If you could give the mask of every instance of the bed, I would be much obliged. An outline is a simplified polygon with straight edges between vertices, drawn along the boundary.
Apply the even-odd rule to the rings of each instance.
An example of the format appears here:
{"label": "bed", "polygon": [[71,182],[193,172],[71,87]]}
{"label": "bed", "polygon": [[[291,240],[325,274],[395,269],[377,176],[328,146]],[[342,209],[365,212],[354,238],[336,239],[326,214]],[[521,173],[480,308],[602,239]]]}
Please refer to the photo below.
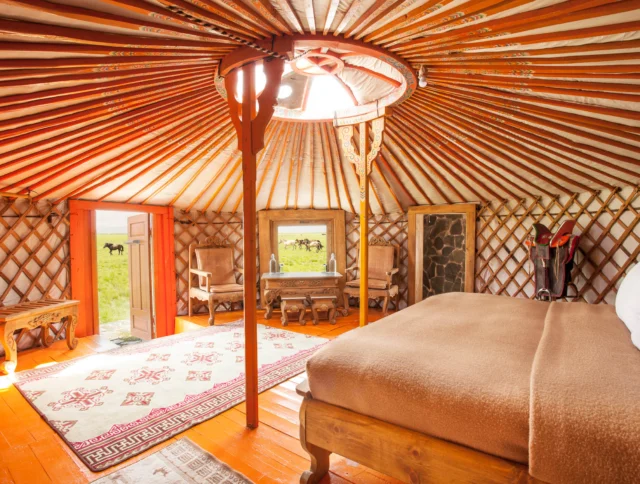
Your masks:
{"label": "bed", "polygon": [[311,458],[311,469],[303,474],[300,482],[317,482],[328,470],[330,453],[338,454],[407,482],[537,482],[637,482],[640,470],[640,353],[631,343],[629,331],[618,318],[613,306],[576,303],[550,303],[480,294],[456,293],[435,296],[371,325],[341,336],[315,354],[307,364],[308,381],[298,388],[304,399],[301,409],[301,441]]}

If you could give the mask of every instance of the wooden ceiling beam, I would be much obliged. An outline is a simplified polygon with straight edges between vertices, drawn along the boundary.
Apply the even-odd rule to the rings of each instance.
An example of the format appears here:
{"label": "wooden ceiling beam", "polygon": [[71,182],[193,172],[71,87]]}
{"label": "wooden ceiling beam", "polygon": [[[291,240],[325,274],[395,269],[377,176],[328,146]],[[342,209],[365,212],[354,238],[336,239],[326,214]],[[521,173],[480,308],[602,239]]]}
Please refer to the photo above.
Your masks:
{"label": "wooden ceiling beam", "polygon": [[[169,146],[162,147],[161,150],[152,155],[140,160],[136,159],[135,162],[115,173],[100,183],[106,186],[109,182],[121,179],[130,174],[130,177],[105,194],[98,198],[98,201],[103,201],[113,196],[132,183],[139,180],[153,169],[161,165],[180,153],[188,147],[189,143],[195,143],[201,137],[206,135],[209,130],[208,119],[202,115],[200,115],[197,122],[190,125],[188,129],[183,130],[176,135]],[[131,173],[138,168],[140,170],[135,173]]]}
{"label": "wooden ceiling beam", "polygon": [[[545,171],[555,179],[563,180],[566,184],[573,185],[579,191],[587,192],[593,190],[583,183],[579,182],[576,177],[580,177],[589,181],[597,186],[602,181],[567,164],[558,161],[542,153],[535,152],[525,145],[509,136],[503,137],[497,136],[499,131],[486,129],[483,125],[476,123],[474,119],[465,116],[457,111],[453,112],[432,105],[426,108],[437,114],[446,115],[459,122],[470,131],[489,141],[490,144],[509,154],[513,158],[520,158],[529,166],[533,166]],[[575,177],[565,176],[559,169],[573,174]],[[614,187],[610,185],[606,187],[610,189]]]}
{"label": "wooden ceiling beam", "polygon": [[[480,1],[467,2],[455,8],[455,15],[448,9],[443,9],[450,1],[444,3],[432,4],[428,9],[426,18],[403,22],[397,28],[389,29],[385,26],[377,30],[384,33],[372,34],[366,37],[364,41],[374,41],[379,44],[393,45],[399,42],[406,42],[417,37],[427,36],[432,39],[440,36],[439,32],[443,30],[445,34],[458,23],[472,22],[479,18],[473,15],[479,13],[487,17],[494,14],[532,2],[532,0],[518,0],[507,2],[500,0],[478,0]],[[480,27],[474,24],[472,28],[477,29]],[[460,30],[465,28],[463,27],[454,30]],[[486,22],[482,22],[482,28]]]}
{"label": "wooden ceiling beam", "polygon": [[[518,44],[523,46],[541,43],[548,43],[611,36],[622,33],[635,32],[640,29],[640,22],[636,21],[617,24],[559,31],[548,34],[534,34],[512,37],[508,38],[509,44]],[[412,41],[404,45],[400,44],[390,47],[389,50],[409,60],[418,55],[426,55],[432,53],[441,53],[446,48],[450,50],[454,46],[460,47],[461,43],[443,44],[432,47],[422,42]],[[476,49],[502,48],[506,39],[496,38],[479,41],[475,41],[471,44],[461,44],[467,46],[463,49],[468,53]]]}
{"label": "wooden ceiling beam", "polygon": [[379,72],[360,66],[348,63],[345,62],[345,68],[353,69],[390,84],[395,88],[399,88],[402,84],[402,82],[395,79],[389,77]]}
{"label": "wooden ceiling beam", "polygon": [[[208,39],[216,41],[221,40],[220,36],[211,33],[202,29],[178,25],[172,26],[165,23],[154,21],[154,17],[147,14],[144,22],[137,19],[76,6],[53,3],[45,0],[4,0],[9,3],[49,14],[56,17],[83,22],[89,22],[97,26],[103,26],[109,28],[114,27],[131,30],[132,35],[151,32],[165,36],[174,36],[189,38],[193,37],[204,41]],[[232,24],[227,24],[226,28],[239,37],[249,40],[252,38],[233,28]],[[167,12],[162,11],[165,18]]]}
{"label": "wooden ceiling beam", "polygon": [[[564,152],[570,149],[546,137],[539,136],[534,132],[530,132],[514,127],[510,124],[495,122],[496,116],[492,117],[476,109],[470,109],[463,103],[439,97],[443,105],[456,109],[458,113],[463,114],[468,121],[483,119],[483,126],[491,126],[494,131],[506,137],[514,137],[524,143],[524,149],[531,146],[563,160],[564,165],[568,163],[578,166],[587,173],[592,170],[597,176],[614,179],[618,186],[623,186],[629,181],[612,174],[612,170],[619,171],[629,176],[640,177],[640,171],[634,172],[618,165],[593,157],[589,158],[598,165],[606,166],[610,170],[604,171],[595,166],[582,162],[579,158],[566,156]],[[575,150],[573,154],[584,158],[586,155]]]}
{"label": "wooden ceiling beam", "polygon": [[313,0],[304,0],[305,15],[310,32],[312,35],[316,35],[317,31],[316,29],[315,14],[313,4]]}
{"label": "wooden ceiling beam", "polygon": [[[126,200],[126,203],[136,203],[133,201],[143,193],[149,190],[155,185],[159,183],[165,178],[168,178],[150,194],[139,203],[146,204],[175,181],[190,168],[194,166],[208,155],[215,147],[217,143],[224,144],[231,141],[233,134],[233,127],[229,124],[226,125],[218,125],[215,129],[208,133],[206,137],[177,163],[170,165],[147,184]],[[173,170],[177,170],[174,174],[169,177],[168,176]]]}
{"label": "wooden ceiling beam", "polygon": [[[325,19],[325,23],[323,31],[323,35],[327,35],[330,30],[336,15],[340,2],[339,0],[331,0],[328,7],[327,13]],[[382,0],[377,0],[380,1]]]}
{"label": "wooden ceiling beam", "polygon": [[[4,172],[0,177],[0,181],[8,180],[17,176],[26,177],[28,172],[51,163],[60,163],[66,156],[82,157],[85,152],[80,153],[75,156],[72,155],[82,150],[97,148],[102,141],[113,139],[117,136],[131,132],[131,123],[135,122],[137,126],[143,126],[148,122],[157,122],[168,116],[175,116],[176,101],[168,103],[163,103],[147,111],[140,111],[132,115],[122,117],[108,127],[97,132],[89,133],[82,137],[80,143],[71,146],[63,145],[65,149],[61,150],[59,145],[47,149],[29,153],[25,156],[0,164],[0,169]],[[180,96],[185,100],[191,100],[196,96]],[[17,165],[23,165],[11,171],[5,171]],[[24,177],[22,183],[28,180]]]}
{"label": "wooden ceiling beam", "polygon": [[41,91],[37,91],[27,94],[19,94],[0,97],[0,105],[4,113],[40,106],[53,106],[57,103],[75,101],[95,96],[95,90],[104,95],[114,92],[127,92],[135,89],[140,86],[149,86],[162,85],[162,81],[174,80],[181,80],[188,76],[198,77],[199,74],[208,74],[207,70],[195,68],[190,70],[168,71],[161,70],[154,74],[131,77],[109,81],[88,83],[66,88],[49,89]]}
{"label": "wooden ceiling beam", "polygon": [[524,49],[505,50],[486,52],[476,52],[465,49],[464,51],[453,49],[448,52],[441,52],[432,54],[415,60],[419,62],[427,62],[431,59],[444,58],[450,58],[455,61],[456,60],[491,59],[495,58],[502,59],[510,59],[514,62],[522,61],[526,62],[530,59],[536,56],[548,56],[562,54],[573,54],[578,55],[590,52],[604,52],[635,49],[640,48],[640,40],[628,40],[626,41],[617,41],[577,45],[573,46],[559,46],[541,47],[537,49]]}
{"label": "wooden ceiling beam", "polygon": [[[174,125],[157,137],[132,148],[121,154],[97,165],[90,167],[77,175],[53,187],[41,195],[44,197],[57,192],[88,176],[96,175],[82,185],[63,194],[63,198],[74,197],[79,197],[122,176],[128,170],[129,166],[142,160],[147,161],[164,152],[180,140],[193,134],[192,128],[197,125],[201,119],[210,112],[207,110],[189,118],[183,124],[168,123],[159,128]],[[176,140],[170,144],[166,143],[168,136]]]}
{"label": "wooden ceiling beam", "polygon": [[[559,194],[569,194],[574,193],[566,186],[560,184],[554,179],[561,179],[570,185],[576,185],[590,192],[590,188],[578,183],[563,175],[548,168],[534,160],[528,160],[523,156],[516,153],[501,142],[477,129],[471,124],[450,113],[446,113],[431,106],[423,106],[422,113],[427,113],[443,121],[450,126],[455,126],[457,131],[463,133],[466,142],[470,143],[489,153],[504,166],[511,166],[519,171],[543,182],[555,188]],[[479,136],[473,136],[477,132]],[[524,161],[518,161],[518,157]],[[553,180],[550,176],[554,176]]]}
{"label": "wooden ceiling beam", "polygon": [[[232,5],[227,1],[221,0],[222,6],[211,0],[199,0],[197,3],[183,0],[157,0],[169,10],[171,7],[176,8],[197,18],[200,18],[216,26],[225,24],[229,22],[249,31],[253,31],[260,37],[266,37],[277,34],[277,30],[265,23],[263,19],[256,15],[248,8],[243,4]],[[220,22],[218,18],[223,18],[225,22]]]}
{"label": "wooden ceiling beam", "polygon": [[[63,73],[62,69],[75,69],[86,68],[85,72],[95,72],[95,70],[134,69],[142,69],[166,65],[195,65],[199,64],[216,66],[220,62],[216,59],[210,58],[205,60],[198,58],[181,58],[178,62],[174,59],[161,56],[142,56],[130,57],[124,56],[115,58],[107,57],[63,58],[43,59],[0,59],[0,74],[4,75],[8,73],[23,73],[28,76],[40,76],[44,71],[48,75]],[[211,56],[211,52],[202,51],[201,53]]]}
{"label": "wooden ceiling beam", "polygon": [[[143,0],[100,0],[103,2],[125,9],[130,12],[140,15],[149,16],[150,12],[164,19],[169,19],[173,22],[201,31],[205,31],[206,27],[199,25],[195,25],[176,13],[166,8],[169,5],[177,5],[172,1],[160,1],[164,8]],[[183,1],[179,1],[177,6],[189,7],[205,15],[208,21],[220,27],[253,37],[262,35],[267,33],[260,30],[256,30],[256,26],[249,23],[244,20],[240,16],[234,15],[229,12],[224,12],[223,9],[213,10],[198,9],[196,6]]]}
{"label": "wooden ceiling beam", "polygon": [[[506,102],[502,101],[502,109],[520,116],[531,116],[527,119],[536,120],[537,124],[545,124],[556,129],[600,143],[640,154],[640,147],[627,143],[586,131],[584,129],[603,130],[615,136],[622,138],[632,135],[626,131],[605,127],[612,122],[590,118],[573,113],[564,113],[517,101],[509,101],[508,107]],[[486,100],[495,103],[497,99],[480,94],[467,92],[467,97]],[[464,90],[449,86],[439,87],[446,92],[458,93]],[[562,122],[549,121],[549,118],[558,120]],[[576,129],[572,126],[576,126],[583,129]],[[569,125],[562,123],[571,123]]]}
{"label": "wooden ceiling beam", "polygon": [[[446,179],[453,179],[460,185],[468,190],[478,200],[482,200],[486,198],[478,192],[465,178],[472,180],[474,184],[478,185],[488,191],[487,187],[482,184],[482,182],[470,176],[463,167],[459,165],[442,150],[436,145],[430,145],[428,150],[424,150],[420,144],[415,144],[415,146],[420,146],[423,153],[428,152],[429,156],[446,176]],[[397,129],[395,123],[389,123],[389,131],[396,133],[396,139],[402,139],[404,131],[412,132],[414,136],[424,141],[424,137],[418,137],[419,133],[414,132],[410,126],[398,123],[398,127],[403,129]],[[467,199],[457,189],[453,192],[464,202]],[[428,162],[426,155],[420,155],[426,164]],[[456,170],[462,174],[464,178],[456,173]]]}
{"label": "wooden ceiling beam", "polygon": [[[455,165],[468,179],[472,180],[480,186],[490,197],[484,197],[480,196],[479,199],[487,198],[498,199],[510,198],[511,199],[517,199],[518,197],[508,186],[512,183],[492,167],[480,164],[454,144],[444,142],[432,133],[423,122],[417,120],[421,118],[413,119],[410,106],[397,112],[398,121],[420,140],[427,144],[431,150],[437,149],[446,154],[450,160],[454,160]],[[494,186],[494,189],[481,180],[482,179]],[[504,193],[502,195],[498,194],[498,190]],[[469,172],[462,168],[464,166]]]}
{"label": "wooden ceiling beam", "polygon": [[[76,123],[85,120],[90,120],[101,114],[113,116],[120,105],[125,106],[128,101],[154,93],[159,87],[155,86],[141,89],[122,95],[105,96],[104,98],[93,101],[89,101],[66,107],[53,109],[45,112],[22,116],[19,118],[0,121],[0,140],[8,140],[22,134],[34,133],[43,129],[55,129],[64,124],[72,121]],[[191,79],[187,83],[194,83],[199,82],[201,78]],[[160,84],[167,84],[171,87],[172,82],[164,82]]]}
{"label": "wooden ceiling beam", "polygon": [[[270,208],[272,199],[276,188],[277,183],[281,168],[291,141],[290,136],[291,129],[294,123],[290,122],[285,122],[286,130],[284,135],[284,139],[280,146],[279,155],[276,155],[275,166],[275,171],[272,184],[267,200],[265,207],[266,211]],[[259,194],[259,190],[258,190],[255,197]]]}
{"label": "wooden ceiling beam", "polygon": [[31,22],[0,19],[0,30],[17,34],[35,37],[47,36],[58,41],[78,42],[93,45],[99,45],[121,47],[156,47],[168,50],[175,47],[189,47],[193,49],[204,49],[222,55],[234,49],[235,45],[222,38],[217,42],[194,41],[182,39],[166,39],[155,37],[118,34],[50,25],[45,25]]}
{"label": "wooden ceiling beam", "polygon": [[298,33],[303,34],[304,30],[300,20],[292,6],[289,0],[274,0],[277,5],[279,6],[283,13],[287,18],[290,24],[294,26],[294,28]]}
{"label": "wooden ceiling beam", "polygon": [[107,129],[111,126],[131,117],[144,115],[151,110],[162,108],[166,104],[190,98],[194,89],[208,87],[204,82],[201,86],[179,85],[170,90],[160,92],[143,99],[130,103],[127,107],[114,116],[96,121],[42,140],[24,145],[3,153],[3,157],[10,159],[15,156],[22,157],[0,165],[0,170],[18,163],[32,161],[50,151],[56,151],[63,147],[71,149],[77,143],[87,141],[93,136],[99,136],[101,128]]}
{"label": "wooden ceiling beam", "polygon": [[275,26],[278,30],[277,35],[292,35],[293,33],[287,22],[271,4],[270,0],[248,0],[251,4],[259,13],[262,18],[271,25]]}
{"label": "wooden ceiling beam", "polygon": [[[157,147],[165,144],[165,139],[162,135],[155,138],[128,150],[96,166],[91,166],[86,170],[75,176],[69,178],[69,172],[75,168],[86,165],[88,160],[95,156],[107,153],[112,150],[114,146],[120,146],[126,143],[118,143],[122,138],[102,144],[98,149],[85,152],[44,169],[37,173],[8,186],[15,188],[26,183],[30,190],[36,189],[61,177],[66,177],[64,181],[50,189],[37,195],[41,198],[50,195],[98,169],[102,168],[143,151],[149,147]],[[175,124],[175,120],[167,116],[163,121],[151,126],[158,129]],[[130,130],[133,136],[129,138],[136,140],[135,136],[139,135],[138,130],[142,131],[149,125],[143,125],[136,129]],[[176,133],[182,126],[178,125],[167,132]]]}
{"label": "wooden ceiling beam", "polygon": [[[102,154],[106,154],[115,148],[137,139],[147,133],[151,129],[158,131],[164,128],[175,124],[180,117],[187,109],[175,109],[165,117],[150,120],[144,124],[136,125],[120,136],[107,140],[99,139],[104,142],[71,158],[44,169],[37,173],[19,181],[20,184],[27,183],[34,189],[42,185],[62,176],[68,176],[69,170],[85,164],[89,159],[96,158]],[[158,134],[154,138],[132,148],[105,162],[111,163],[130,155],[134,155],[150,146],[162,145],[166,142],[165,137],[182,127],[179,124],[165,133]],[[191,104],[194,109],[205,103],[202,101]],[[67,179],[64,183],[69,184],[74,179]]]}
{"label": "wooden ceiling beam", "polygon": [[370,7],[349,26],[349,28],[345,30],[344,35],[347,38],[352,37],[356,33],[367,25],[368,25],[370,20],[373,21],[373,16],[378,10],[383,9],[387,6],[390,12],[391,11],[396,8],[399,2],[396,0],[376,0]]}
{"label": "wooden ceiling beam", "polygon": [[[599,148],[581,143],[576,142],[566,136],[562,136],[544,127],[539,127],[535,122],[523,122],[520,117],[515,116],[508,112],[504,112],[492,105],[482,102],[471,100],[458,96],[451,95],[447,93],[438,93],[436,99],[450,100],[452,103],[472,109],[474,113],[485,113],[489,119],[498,119],[504,125],[512,126],[529,134],[541,134],[540,139],[558,143],[558,152],[565,151],[574,156],[578,156],[593,163],[602,165],[610,169],[622,170],[621,172],[630,175],[636,175],[636,173],[628,171],[618,163],[611,163],[602,158],[607,152]],[[619,160],[627,163],[633,163],[633,158]],[[597,157],[589,153],[590,151],[601,155]],[[434,99],[430,95],[428,99]]]}
{"label": "wooden ceiling beam", "polygon": [[[534,196],[534,193],[540,192],[548,196],[553,196],[554,194],[534,183],[531,179],[516,172],[511,164],[504,165],[496,160],[500,157],[489,157],[474,147],[473,143],[468,143],[468,137],[462,131],[438,118],[434,118],[431,114],[416,107],[416,111],[420,113],[422,117],[422,125],[425,129],[434,131],[436,137],[445,140],[451,144],[457,146],[461,153],[465,153],[465,157],[471,155],[476,162],[480,162],[487,167],[491,167],[495,173],[504,172],[510,179],[501,174],[501,179],[513,187],[517,191],[521,191],[526,197]],[[523,187],[530,186],[532,191]]]}
{"label": "wooden ceiling beam", "polygon": [[338,143],[335,131],[331,123],[328,132],[330,145],[333,155],[336,157],[343,188],[351,213],[356,213],[349,190],[349,187],[347,182],[343,163],[343,157],[340,156],[340,152],[338,147]]}
{"label": "wooden ceiling beam", "polygon": [[[237,142],[234,131],[229,140],[219,144],[212,152],[207,154],[207,158],[203,164],[196,170],[190,178],[178,191],[169,204],[171,206],[175,205],[185,192],[187,192],[195,181],[200,179],[204,170],[208,168],[217,158],[222,152],[230,147],[232,143]],[[192,199],[192,203],[187,211],[189,211],[194,206],[197,201],[196,198]]]}
{"label": "wooden ceiling beam", "polygon": [[[214,7],[219,8],[218,3],[224,5],[226,10],[230,11],[239,16],[246,21],[250,21],[269,33],[277,36],[282,35],[280,30],[274,25],[275,18],[273,23],[263,16],[261,10],[260,15],[255,13],[247,6],[243,2],[239,2],[236,0],[218,0],[215,2],[212,0],[199,0],[199,3]],[[249,0],[252,5],[255,0]],[[172,2],[175,0],[169,0]]]}

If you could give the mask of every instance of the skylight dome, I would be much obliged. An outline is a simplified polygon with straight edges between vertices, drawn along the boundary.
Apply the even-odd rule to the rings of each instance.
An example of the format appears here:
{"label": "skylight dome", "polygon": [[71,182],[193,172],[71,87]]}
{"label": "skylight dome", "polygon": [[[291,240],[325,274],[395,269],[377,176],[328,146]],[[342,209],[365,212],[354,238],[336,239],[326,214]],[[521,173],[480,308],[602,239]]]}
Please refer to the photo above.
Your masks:
{"label": "skylight dome", "polygon": [[[294,48],[288,52],[292,59],[285,64],[273,117],[286,120],[329,120],[369,114],[384,107],[396,105],[408,98],[415,90],[417,81],[414,73],[409,65],[392,54],[376,47],[352,40],[342,40],[298,38],[293,41]],[[263,73],[262,61],[256,64],[256,93],[260,94],[264,88],[266,79]],[[243,77],[238,76],[235,96],[239,102]],[[222,79],[218,78],[215,83],[221,95],[226,97]]]}

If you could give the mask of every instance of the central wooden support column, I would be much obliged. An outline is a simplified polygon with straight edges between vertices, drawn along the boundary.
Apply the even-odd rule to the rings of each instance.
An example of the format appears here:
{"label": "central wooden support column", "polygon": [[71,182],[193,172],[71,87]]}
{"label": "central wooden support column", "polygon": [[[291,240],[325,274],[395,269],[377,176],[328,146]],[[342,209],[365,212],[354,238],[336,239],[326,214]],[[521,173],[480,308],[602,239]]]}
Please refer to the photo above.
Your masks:
{"label": "central wooden support column", "polygon": [[[258,406],[258,367],[257,317],[256,310],[257,302],[256,193],[256,156],[264,146],[264,132],[273,114],[284,65],[283,59],[272,58],[264,62],[264,69],[267,81],[264,91],[256,96],[255,83],[255,61],[233,70],[226,75],[225,81],[231,117],[238,135],[238,147],[242,152],[243,186],[243,220],[244,236],[243,240],[244,258],[244,307],[246,398],[246,420],[248,428],[255,428],[259,425]],[[235,97],[238,73],[241,68],[243,75],[242,103],[241,107]]]}
{"label": "central wooden support column", "polygon": [[[358,175],[360,184],[360,258],[359,262],[360,286],[360,311],[359,322],[360,326],[368,325],[368,250],[369,180],[373,162],[379,153],[382,143],[385,121],[385,116],[391,115],[391,111],[388,107],[378,112],[353,118],[338,119],[334,120],[334,126],[338,127],[338,133],[344,153],[348,160],[356,165],[356,171]],[[358,149],[353,145],[354,127],[357,123],[359,127],[358,138]],[[371,130],[374,141],[370,142],[369,129]]]}

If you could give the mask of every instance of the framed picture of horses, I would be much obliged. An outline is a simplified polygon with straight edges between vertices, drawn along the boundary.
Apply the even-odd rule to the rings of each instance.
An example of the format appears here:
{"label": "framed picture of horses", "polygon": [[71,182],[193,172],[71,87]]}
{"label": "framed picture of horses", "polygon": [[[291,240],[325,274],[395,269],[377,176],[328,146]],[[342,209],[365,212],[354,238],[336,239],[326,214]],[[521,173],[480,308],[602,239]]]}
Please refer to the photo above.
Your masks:
{"label": "framed picture of horses", "polygon": [[[339,285],[344,286],[344,275],[346,266],[345,233],[345,215],[343,210],[267,210],[258,212],[259,218],[260,275],[269,271],[269,262],[271,255],[275,255],[281,272],[288,273],[297,272],[314,273],[322,273],[326,271],[331,255],[335,254],[337,272],[343,274]],[[264,307],[264,281],[261,280],[261,302]]]}

